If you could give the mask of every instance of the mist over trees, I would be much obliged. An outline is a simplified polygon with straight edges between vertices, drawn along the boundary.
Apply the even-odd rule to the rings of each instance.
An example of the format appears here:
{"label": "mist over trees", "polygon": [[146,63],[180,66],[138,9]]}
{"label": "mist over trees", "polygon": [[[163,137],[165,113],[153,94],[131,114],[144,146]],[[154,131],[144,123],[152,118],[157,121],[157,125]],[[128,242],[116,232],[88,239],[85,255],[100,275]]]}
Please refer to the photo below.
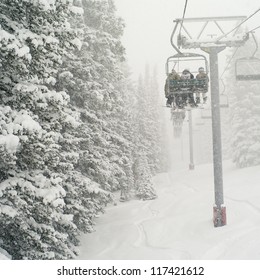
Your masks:
{"label": "mist over trees", "polygon": [[141,199],[156,199],[156,192],[152,183],[152,175],[162,170],[161,145],[161,125],[158,109],[158,89],[155,71],[152,76],[148,69],[136,85],[131,81],[125,58],[125,52],[120,40],[124,29],[124,21],[115,15],[116,8],[112,0],[67,0],[38,1],[30,0],[2,0],[0,5],[0,246],[14,259],[70,259],[76,256],[79,243],[79,236],[82,232],[89,233],[94,230],[95,220],[99,213],[103,213],[107,204],[113,201],[114,192],[119,191],[126,200],[136,196]]}

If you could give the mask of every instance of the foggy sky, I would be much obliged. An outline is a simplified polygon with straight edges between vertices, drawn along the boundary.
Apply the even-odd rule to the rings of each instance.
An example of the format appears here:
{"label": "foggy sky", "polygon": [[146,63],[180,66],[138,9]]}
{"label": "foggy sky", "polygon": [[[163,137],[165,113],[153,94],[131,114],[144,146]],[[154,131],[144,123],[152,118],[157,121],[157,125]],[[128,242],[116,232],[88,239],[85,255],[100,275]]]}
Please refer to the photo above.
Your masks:
{"label": "foggy sky", "polygon": [[[126,49],[128,61],[133,73],[134,78],[138,77],[140,73],[143,73],[146,62],[152,67],[157,64],[160,79],[164,81],[165,75],[165,62],[167,58],[175,53],[170,43],[170,38],[174,25],[173,20],[177,18],[182,18],[183,11],[185,0],[114,0],[117,8],[117,14],[123,18],[126,24],[124,36],[122,41]],[[186,12],[186,17],[238,16],[248,16],[257,10],[260,6],[259,0],[252,0],[248,1],[242,0],[189,0]],[[254,18],[249,20],[243,26],[250,30],[260,25],[260,11]],[[220,54],[220,60],[225,59],[225,52]],[[260,28],[255,32],[260,36]],[[195,50],[188,50],[191,52],[198,52]],[[226,50],[231,51],[230,48]]]}

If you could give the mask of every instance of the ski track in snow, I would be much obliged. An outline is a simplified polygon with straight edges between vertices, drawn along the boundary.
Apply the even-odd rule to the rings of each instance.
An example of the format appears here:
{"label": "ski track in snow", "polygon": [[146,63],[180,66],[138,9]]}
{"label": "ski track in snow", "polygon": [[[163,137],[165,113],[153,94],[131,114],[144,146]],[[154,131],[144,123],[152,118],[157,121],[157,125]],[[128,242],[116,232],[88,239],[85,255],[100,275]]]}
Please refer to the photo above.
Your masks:
{"label": "ski track in snow", "polygon": [[225,197],[230,200],[231,201],[232,201],[245,204],[251,208],[252,210],[258,214],[260,213],[260,207],[255,206],[254,204],[246,200],[235,199],[228,196]]}
{"label": "ski track in snow", "polygon": [[[151,204],[153,203],[152,201],[147,203],[144,207],[145,209],[149,209],[151,216],[148,218],[142,219],[134,223],[138,230],[139,235],[134,243],[134,246],[140,248],[145,247],[149,249],[153,249],[162,251],[166,251],[167,255],[171,256],[171,248],[168,246],[162,246],[151,244],[149,241],[149,234],[145,226],[145,223],[149,222],[153,222],[153,220],[157,218],[160,212],[159,210],[153,210]],[[179,250],[175,250],[175,255],[178,251],[178,255],[180,255],[184,256],[190,260],[190,256],[187,252]]]}
{"label": "ski track in snow", "polygon": [[[197,190],[188,184],[184,184],[180,182],[176,183],[176,189],[172,187],[172,182],[170,182],[165,186],[159,190],[159,196],[166,197],[163,209],[157,208],[157,200],[139,202],[143,204],[139,215],[143,217],[136,220],[134,218],[132,225],[136,234],[132,243],[126,245],[138,249],[138,251],[142,250],[145,251],[145,258],[154,258],[155,260],[159,250],[161,258],[167,259],[170,258],[180,258],[191,259],[191,256],[188,251],[183,250],[179,243],[177,248],[173,248],[164,242],[155,243],[153,234],[151,234],[151,223],[156,227],[160,226],[161,234],[165,236],[169,236],[168,232],[169,220],[163,216],[165,212],[172,212],[172,206],[176,207],[183,202],[176,197],[177,188],[188,193],[193,193]],[[124,247],[125,244],[118,245],[119,239],[114,238],[105,245],[107,246],[96,254],[93,258],[101,258],[107,255],[111,256],[111,252],[118,250],[118,247]],[[132,204],[131,201],[118,206],[122,209],[131,211]],[[122,225],[122,228],[126,226],[131,222],[130,221]],[[135,259],[139,257],[135,255]],[[143,215],[140,213],[146,213]],[[101,228],[96,230],[102,230]]]}
{"label": "ski track in snow", "polygon": [[143,208],[143,209],[147,209],[150,211],[151,215],[151,217],[138,220],[139,221],[134,222],[134,225],[137,227],[138,231],[138,236],[136,239],[136,240],[133,245],[136,247],[141,247],[145,246],[148,247],[150,246],[148,242],[147,234],[143,225],[143,221],[144,222],[153,218],[154,215],[153,214],[154,210],[153,212],[150,207],[150,203],[148,202]]}

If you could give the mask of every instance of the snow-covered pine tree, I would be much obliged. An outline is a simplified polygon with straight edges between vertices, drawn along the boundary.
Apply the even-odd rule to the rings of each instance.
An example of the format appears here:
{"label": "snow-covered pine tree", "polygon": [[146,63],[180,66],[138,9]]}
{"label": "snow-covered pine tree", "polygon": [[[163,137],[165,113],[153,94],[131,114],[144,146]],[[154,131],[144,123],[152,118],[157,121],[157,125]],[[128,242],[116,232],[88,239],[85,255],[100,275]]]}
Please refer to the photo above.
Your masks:
{"label": "snow-covered pine tree", "polygon": [[168,161],[167,158],[168,150],[165,144],[166,130],[165,121],[163,118],[163,113],[164,107],[160,106],[162,102],[161,98],[165,99],[159,87],[158,80],[157,68],[154,67],[151,77],[151,89],[150,100],[152,108],[151,117],[153,121],[152,137],[153,141],[153,152],[154,172],[158,173],[159,172],[163,172],[167,171],[167,165]]}
{"label": "snow-covered pine tree", "polygon": [[[144,144],[147,153],[149,166],[150,164],[152,174],[158,173],[161,168],[162,162],[160,162],[162,152],[161,149],[162,141],[161,137],[162,133],[161,129],[162,125],[162,121],[161,117],[162,115],[160,111],[161,107],[160,104],[161,104],[159,96],[159,89],[156,70],[155,67],[152,74],[151,73],[149,65],[146,65],[145,70],[144,78],[141,93],[143,100],[139,105],[144,107],[140,109],[143,115],[143,120],[144,124],[142,124],[143,128],[141,130],[142,138],[148,142]],[[138,92],[140,93],[140,89]]]}
{"label": "snow-covered pine tree", "polygon": [[136,192],[136,196],[143,200],[148,200],[155,199],[157,196],[155,189],[152,182],[152,177],[150,167],[148,164],[146,155],[144,153],[140,152],[138,156],[138,158],[136,158],[135,167],[135,172],[136,178],[135,182]]}
{"label": "snow-covered pine tree", "polygon": [[[96,1],[84,0],[81,5],[84,10],[84,27],[82,37],[82,46],[78,52],[79,60],[72,60],[68,59],[64,64],[64,72],[60,74],[59,83],[68,90],[67,91],[71,97],[72,103],[80,112],[83,125],[81,129],[79,146],[81,150],[78,168],[84,174],[101,185],[103,189],[110,190],[120,189],[121,183],[125,177],[124,167],[128,161],[123,155],[128,148],[129,144],[126,139],[122,136],[120,126],[122,116],[125,114],[123,101],[120,92],[116,89],[116,85],[123,77],[119,65],[123,58],[124,50],[120,42],[120,38],[123,31],[123,25],[121,20],[115,16],[115,7],[112,1]],[[70,79],[65,78],[69,75]],[[76,24],[79,26],[80,22]]]}
{"label": "snow-covered pine tree", "polygon": [[142,199],[151,199],[155,198],[155,191],[151,182],[153,171],[154,162],[152,162],[153,149],[152,146],[152,138],[151,134],[149,134],[151,127],[152,122],[150,118],[150,114],[147,110],[147,103],[149,103],[145,91],[144,79],[140,75],[138,82],[136,93],[137,102],[134,107],[135,112],[133,120],[135,124],[135,128],[134,135],[135,139],[134,162],[133,169],[135,181],[135,188],[137,196]]}
{"label": "snow-covered pine tree", "polygon": [[80,230],[84,232],[92,232],[95,218],[100,212],[104,212],[104,208],[107,203],[112,200],[111,194],[100,189],[98,184],[86,176],[86,172],[81,173],[80,160],[82,153],[82,143],[86,142],[92,134],[91,130],[87,127],[82,118],[82,113],[86,104],[90,98],[86,89],[88,85],[86,78],[86,73],[88,73],[89,65],[85,63],[88,56],[84,56],[85,52],[82,52],[86,43],[84,40],[84,31],[88,28],[84,22],[84,11],[82,1],[74,1],[74,6],[70,6],[70,24],[73,31],[77,36],[71,42],[75,48],[72,49],[67,47],[67,51],[63,58],[62,64],[58,71],[55,87],[56,91],[66,91],[70,97],[70,102],[69,106],[72,113],[76,119],[78,125],[63,125],[62,134],[62,138],[60,144],[62,148],[61,155],[61,161],[64,166],[70,164],[70,168],[63,170],[66,174],[64,187],[67,193],[65,200],[65,213],[74,215],[73,221]]}
{"label": "snow-covered pine tree", "polygon": [[121,141],[117,143],[120,148],[120,154],[118,153],[118,158],[121,158],[120,165],[121,170],[119,180],[120,180],[121,200],[125,200],[129,199],[134,191],[134,176],[133,169],[135,149],[136,149],[135,142],[136,137],[135,136],[137,123],[135,121],[135,113],[136,113],[134,109],[137,102],[136,89],[132,80],[130,70],[125,62],[121,64],[121,69],[124,75],[124,76],[117,85],[117,90],[121,93],[121,97],[120,101],[121,105],[121,110],[114,111],[114,114],[117,114],[118,121],[114,123],[114,126],[118,132],[121,136],[121,139],[125,139],[124,142]]}
{"label": "snow-covered pine tree", "polygon": [[[71,258],[74,254],[74,247],[75,243],[68,239],[75,235],[77,229],[71,220],[71,216],[64,214],[63,209],[65,192],[61,185],[62,179],[55,169],[59,161],[59,147],[58,142],[61,126],[59,120],[67,116],[65,110],[68,98],[65,92],[56,92],[48,88],[49,84],[55,83],[55,74],[62,55],[59,39],[62,31],[66,33],[66,27],[67,5],[58,0],[52,7],[47,1],[41,1],[37,4],[33,1],[16,1],[1,1],[0,29],[1,37],[1,89],[1,102],[4,114],[1,119],[2,141],[5,150],[15,155],[16,159],[15,165],[5,170],[1,170],[2,178],[0,185],[1,195],[1,228],[0,237],[3,243],[3,247],[11,254],[14,259],[54,259]],[[8,149],[7,139],[11,137],[17,141],[15,150]]]}
{"label": "snow-covered pine tree", "polygon": [[[0,27],[1,49],[0,56],[1,60],[1,116],[1,156],[11,161],[1,169],[0,198],[0,206],[1,224],[0,237],[3,243],[2,247],[8,251],[14,259],[67,259],[75,256],[75,247],[78,243],[77,237],[79,230],[76,225],[77,216],[92,211],[89,217],[89,221],[96,214],[100,207],[91,202],[99,200],[107,201],[109,196],[88,180],[83,178],[75,191],[75,185],[70,185],[71,181],[75,183],[78,173],[74,172],[74,178],[70,179],[79,156],[76,150],[66,151],[66,145],[75,146],[77,142],[73,135],[65,135],[70,129],[75,130],[80,126],[79,114],[69,105],[70,97],[63,91],[57,91],[55,87],[59,70],[62,60],[67,52],[72,50],[78,41],[68,22],[71,11],[75,9],[69,1],[14,1],[1,1]],[[90,193],[91,198],[86,198],[85,203],[80,209],[75,207],[72,212],[68,210],[68,200],[77,192],[83,194]],[[85,211],[81,211],[87,203],[89,207]]]}
{"label": "snow-covered pine tree", "polygon": [[230,134],[231,140],[231,157],[238,167],[245,167],[260,164],[260,129],[258,123],[260,115],[260,100],[259,96],[260,86],[258,81],[235,81],[235,74],[234,70],[235,60],[242,57],[250,57],[254,51],[255,47],[253,40],[249,40],[244,46],[238,49],[232,61],[228,77],[226,81],[228,94],[230,99],[230,112],[232,133]]}

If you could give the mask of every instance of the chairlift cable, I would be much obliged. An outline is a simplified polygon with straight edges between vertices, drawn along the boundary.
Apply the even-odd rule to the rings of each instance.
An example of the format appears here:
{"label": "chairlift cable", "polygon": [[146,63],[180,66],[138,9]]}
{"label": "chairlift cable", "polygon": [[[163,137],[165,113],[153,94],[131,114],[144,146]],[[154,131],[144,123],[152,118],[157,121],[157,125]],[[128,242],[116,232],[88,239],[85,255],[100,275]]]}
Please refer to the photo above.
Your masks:
{"label": "chairlift cable", "polygon": [[243,24],[251,18],[260,11],[260,8],[258,9],[252,14],[244,20],[234,28],[230,31],[227,33],[223,35],[219,38],[218,38],[216,42],[220,41],[222,39],[237,29]]}
{"label": "chairlift cable", "polygon": [[180,28],[179,35],[180,36],[183,25],[183,21],[185,17],[186,10],[188,2],[188,0],[186,0],[185,3],[183,14]]}

